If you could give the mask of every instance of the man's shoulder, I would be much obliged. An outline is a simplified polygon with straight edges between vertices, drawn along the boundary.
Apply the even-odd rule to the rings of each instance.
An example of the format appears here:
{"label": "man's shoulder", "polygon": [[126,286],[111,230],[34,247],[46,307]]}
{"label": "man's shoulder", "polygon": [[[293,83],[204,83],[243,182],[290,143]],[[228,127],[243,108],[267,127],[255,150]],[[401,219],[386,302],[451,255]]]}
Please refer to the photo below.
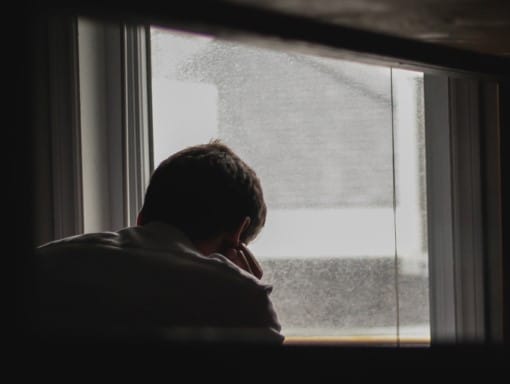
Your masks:
{"label": "man's shoulder", "polygon": [[100,265],[109,263],[113,260],[120,261],[118,257],[122,255],[122,265],[131,272],[141,274],[150,270],[157,274],[169,274],[178,276],[176,280],[180,281],[192,276],[194,281],[199,280],[212,286],[217,286],[236,291],[240,294],[267,294],[271,292],[272,287],[262,282],[247,272],[238,267],[221,254],[215,254],[204,256],[184,242],[177,236],[169,236],[162,239],[160,235],[154,236],[156,232],[145,230],[139,227],[128,227],[116,232],[97,232],[68,237],[41,245],[36,250],[36,255],[41,256],[39,260],[53,263],[84,262],[86,266]]}
{"label": "man's shoulder", "polygon": [[115,246],[120,244],[120,238],[119,233],[106,231],[104,232],[100,232],[83,234],[71,236],[48,242],[37,247],[35,252],[42,253],[53,249],[85,246]]}

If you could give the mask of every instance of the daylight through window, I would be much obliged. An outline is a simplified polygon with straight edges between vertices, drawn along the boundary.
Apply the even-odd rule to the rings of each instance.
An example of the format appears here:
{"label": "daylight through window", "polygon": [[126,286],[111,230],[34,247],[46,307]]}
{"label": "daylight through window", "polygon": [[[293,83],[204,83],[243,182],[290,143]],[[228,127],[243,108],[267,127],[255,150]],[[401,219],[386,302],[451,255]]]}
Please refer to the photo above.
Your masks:
{"label": "daylight through window", "polygon": [[427,344],[430,340],[428,283],[423,90],[423,77],[421,73],[297,53],[264,49],[196,35],[151,28],[152,93],[154,166],[169,155],[185,147],[219,138],[250,164],[260,177],[268,206],[267,223],[260,236],[249,246],[265,268],[264,280],[274,286],[272,297],[283,327],[283,333],[289,338],[321,338],[335,340],[381,340],[393,343],[411,341]]}

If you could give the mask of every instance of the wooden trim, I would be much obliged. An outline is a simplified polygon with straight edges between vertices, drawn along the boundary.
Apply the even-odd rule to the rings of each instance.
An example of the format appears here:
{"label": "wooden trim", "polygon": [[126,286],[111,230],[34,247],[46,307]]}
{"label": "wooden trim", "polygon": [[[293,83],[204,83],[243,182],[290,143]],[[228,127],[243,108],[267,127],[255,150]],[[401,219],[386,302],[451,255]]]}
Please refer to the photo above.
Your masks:
{"label": "wooden trim", "polygon": [[431,343],[431,339],[425,338],[401,337],[397,340],[396,336],[319,336],[301,337],[291,336],[285,338],[284,345],[289,346],[358,346],[381,347],[429,347]]}

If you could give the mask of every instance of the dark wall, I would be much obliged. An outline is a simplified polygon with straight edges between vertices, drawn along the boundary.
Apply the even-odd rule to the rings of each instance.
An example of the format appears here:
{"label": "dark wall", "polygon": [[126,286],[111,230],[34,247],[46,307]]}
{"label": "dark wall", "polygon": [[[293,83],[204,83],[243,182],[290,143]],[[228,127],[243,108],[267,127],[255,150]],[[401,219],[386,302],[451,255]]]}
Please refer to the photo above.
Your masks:
{"label": "dark wall", "polygon": [[504,327],[503,331],[505,344],[510,343],[510,235],[510,200],[510,161],[509,157],[510,141],[510,80],[508,79],[500,84],[500,106],[501,118],[500,123],[501,145],[502,192],[502,217],[503,229],[502,233],[503,263],[504,311],[503,315],[504,319]]}
{"label": "dark wall", "polygon": [[9,40],[12,44],[8,62],[12,65],[7,80],[11,87],[15,103],[8,113],[13,114],[12,125],[7,131],[11,136],[4,143],[8,161],[6,168],[8,172],[8,200],[6,217],[10,217],[8,238],[13,245],[10,254],[14,263],[14,282],[13,286],[14,300],[13,318],[17,337],[21,340],[29,336],[30,324],[33,317],[33,307],[34,303],[32,255],[34,220],[33,204],[34,200],[34,179],[37,171],[34,166],[34,152],[33,140],[35,132],[35,118],[37,106],[41,106],[45,102],[44,98],[37,97],[44,88],[39,85],[45,78],[45,68],[40,65],[40,60],[45,54],[44,49],[43,30],[44,20],[39,19],[36,12],[25,10],[21,14],[20,25],[24,26],[18,29],[18,34]]}

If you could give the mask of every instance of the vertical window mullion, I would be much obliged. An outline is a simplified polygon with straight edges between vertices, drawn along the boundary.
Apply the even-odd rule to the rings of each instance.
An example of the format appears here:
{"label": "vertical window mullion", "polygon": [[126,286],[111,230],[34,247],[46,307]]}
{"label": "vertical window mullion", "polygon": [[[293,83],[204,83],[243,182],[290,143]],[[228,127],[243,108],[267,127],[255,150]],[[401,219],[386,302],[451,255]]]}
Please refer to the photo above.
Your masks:
{"label": "vertical window mullion", "polygon": [[126,220],[126,225],[134,225],[137,214],[143,202],[144,192],[149,179],[152,166],[150,115],[149,74],[150,74],[147,55],[146,27],[126,25],[123,31],[123,100],[124,138],[123,143],[124,173],[125,181],[124,188]]}
{"label": "vertical window mullion", "polygon": [[396,345],[400,347],[400,314],[399,291],[399,278],[398,255],[397,223],[397,200],[396,181],[395,138],[395,106],[394,102],[393,75],[393,68],[390,68],[390,86],[391,114],[392,158],[393,207],[394,256],[394,272],[395,305],[396,315],[395,313],[396,331]]}
{"label": "vertical window mullion", "polygon": [[448,106],[448,96],[449,90],[447,77],[430,75],[426,74],[424,78],[426,135],[426,155],[428,210],[429,266],[431,343],[442,342],[456,342],[456,325],[454,271],[454,248],[452,202],[452,182],[450,152],[450,112]]}
{"label": "vertical window mullion", "polygon": [[480,163],[480,146],[479,89],[479,81],[470,79],[449,79],[449,85],[450,89],[451,131],[453,198],[453,221],[455,275],[457,322],[457,341],[462,342],[481,342],[485,339],[484,300],[483,235],[481,182]]}

